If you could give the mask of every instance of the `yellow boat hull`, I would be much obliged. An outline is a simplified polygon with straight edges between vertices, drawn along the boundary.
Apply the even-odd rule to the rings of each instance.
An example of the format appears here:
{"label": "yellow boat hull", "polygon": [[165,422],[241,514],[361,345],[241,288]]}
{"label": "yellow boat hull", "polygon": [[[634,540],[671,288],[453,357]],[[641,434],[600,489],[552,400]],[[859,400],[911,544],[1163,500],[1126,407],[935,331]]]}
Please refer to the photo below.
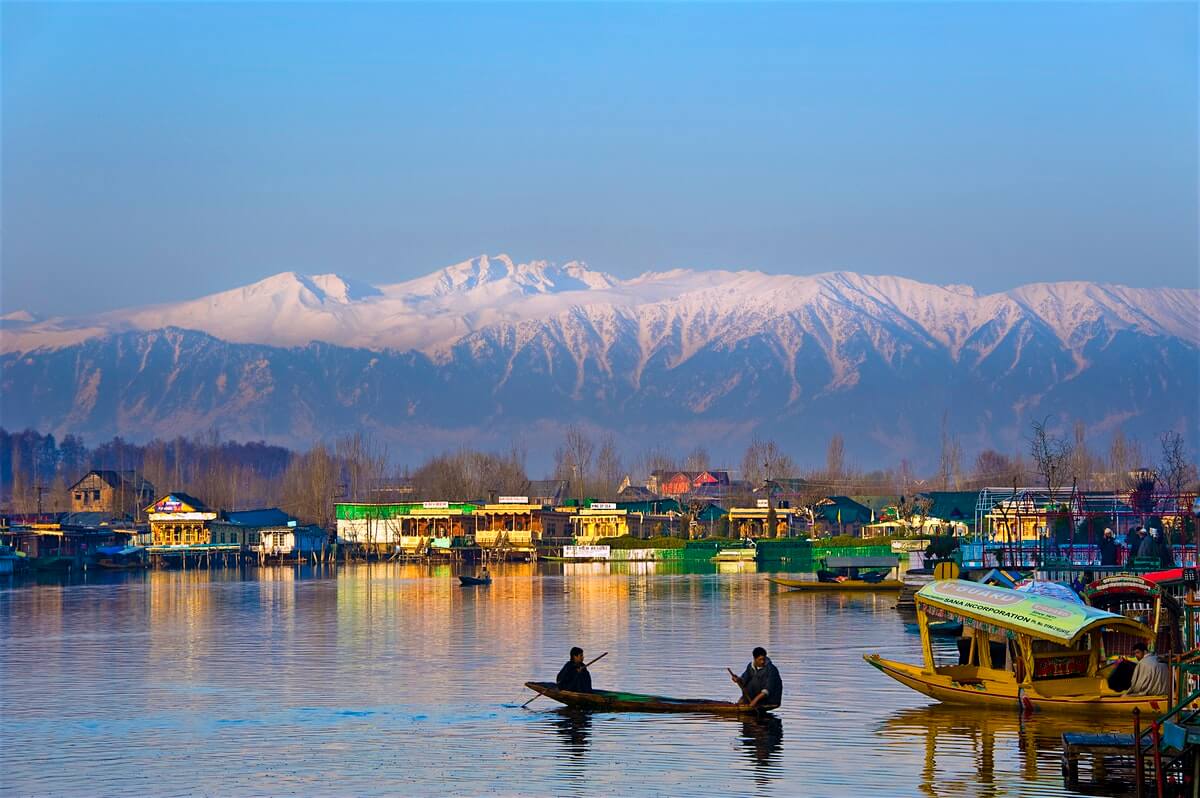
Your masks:
{"label": "yellow boat hull", "polygon": [[813,580],[799,580],[780,578],[769,578],[768,581],[793,590],[808,591],[832,591],[836,592],[849,591],[877,592],[884,591],[899,591],[903,586],[903,582],[896,580],[884,580],[872,583],[859,580],[849,580],[838,582],[821,582]]}
{"label": "yellow boat hull", "polygon": [[868,654],[863,657],[872,666],[904,685],[944,703],[1006,708],[1028,709],[1056,713],[1095,713],[1129,715],[1137,708],[1143,716],[1156,717],[1164,714],[1171,708],[1166,696],[1129,696],[1109,690],[1103,678],[1085,678],[1040,682],[1032,686],[1022,686],[1006,671],[986,671],[968,666],[938,667],[932,674],[916,665],[883,659],[878,654]]}

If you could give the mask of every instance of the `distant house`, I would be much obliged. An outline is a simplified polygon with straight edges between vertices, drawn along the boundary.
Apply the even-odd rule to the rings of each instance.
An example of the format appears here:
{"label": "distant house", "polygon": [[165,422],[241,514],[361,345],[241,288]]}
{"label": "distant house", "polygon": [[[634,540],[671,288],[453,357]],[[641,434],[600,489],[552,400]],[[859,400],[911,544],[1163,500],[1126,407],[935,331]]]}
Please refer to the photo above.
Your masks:
{"label": "distant house", "polygon": [[529,483],[528,494],[528,499],[531,504],[539,504],[554,507],[561,505],[569,496],[569,490],[570,484],[568,480],[556,479],[534,480]]}
{"label": "distant house", "polygon": [[685,471],[657,470],[652,472],[646,486],[650,492],[666,496],[680,496],[700,492],[712,495],[727,491],[731,481],[727,471],[708,470],[704,471]]}
{"label": "distant house", "polygon": [[617,495],[619,501],[651,501],[659,497],[645,487],[629,484],[621,488]]}
{"label": "distant house", "polygon": [[212,543],[209,524],[217,518],[217,513],[211,510],[200,500],[183,492],[174,492],[166,495],[145,509],[150,522],[152,545],[158,546],[185,545],[206,545]]}
{"label": "distant house", "polygon": [[91,470],[69,489],[71,501],[71,512],[76,513],[95,512],[121,517],[131,517],[137,514],[140,508],[154,500],[155,486],[135,471]]}
{"label": "distant house", "polygon": [[872,513],[870,508],[846,496],[830,496],[821,500],[815,508],[816,527],[829,535],[847,535],[860,536],[863,527],[872,522]]}
{"label": "distant house", "polygon": [[210,523],[211,542],[223,545],[235,544],[245,549],[258,550],[264,531],[285,531],[296,528],[298,524],[296,519],[278,508],[265,508],[251,510],[226,512]]}
{"label": "distant house", "polygon": [[258,550],[268,557],[278,556],[280,557],[301,556],[323,551],[328,541],[328,534],[318,526],[268,527],[261,529]]}

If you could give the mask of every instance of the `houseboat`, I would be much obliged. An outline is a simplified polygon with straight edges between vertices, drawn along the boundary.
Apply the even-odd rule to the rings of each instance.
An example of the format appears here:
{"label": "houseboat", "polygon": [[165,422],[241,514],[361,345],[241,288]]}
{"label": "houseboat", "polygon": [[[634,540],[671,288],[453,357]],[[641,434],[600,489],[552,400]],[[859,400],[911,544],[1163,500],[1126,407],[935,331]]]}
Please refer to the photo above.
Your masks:
{"label": "houseboat", "polygon": [[[1108,663],[1103,633],[1119,632],[1148,642],[1156,636],[1149,627],[1125,616],[1077,603],[959,580],[932,581],[917,593],[916,602],[924,662],[918,665],[884,659],[878,654],[863,655],[869,664],[907,687],[946,703],[1042,710],[1053,712],[1083,712],[1125,715],[1136,709],[1152,718],[1167,712],[1170,706],[1167,696],[1131,696],[1111,690],[1106,679],[1116,664]],[[957,620],[964,625],[965,639],[970,641],[960,656],[960,665],[938,665],[935,661],[929,628],[932,620]]]}

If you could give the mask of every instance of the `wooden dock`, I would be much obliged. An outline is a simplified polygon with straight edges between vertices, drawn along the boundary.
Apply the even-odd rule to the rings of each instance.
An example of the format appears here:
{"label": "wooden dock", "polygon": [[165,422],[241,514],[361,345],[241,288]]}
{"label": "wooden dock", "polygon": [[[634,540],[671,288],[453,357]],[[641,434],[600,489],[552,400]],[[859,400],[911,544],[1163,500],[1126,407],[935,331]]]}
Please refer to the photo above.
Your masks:
{"label": "wooden dock", "polygon": [[1127,768],[1132,778],[1135,766],[1135,755],[1133,735],[1112,733],[1100,734],[1077,732],[1067,732],[1062,735],[1063,748],[1062,759],[1063,779],[1067,787],[1079,786],[1079,767],[1082,759],[1086,757],[1090,768],[1089,785],[1100,786],[1108,780],[1110,766],[1117,765],[1123,770]]}

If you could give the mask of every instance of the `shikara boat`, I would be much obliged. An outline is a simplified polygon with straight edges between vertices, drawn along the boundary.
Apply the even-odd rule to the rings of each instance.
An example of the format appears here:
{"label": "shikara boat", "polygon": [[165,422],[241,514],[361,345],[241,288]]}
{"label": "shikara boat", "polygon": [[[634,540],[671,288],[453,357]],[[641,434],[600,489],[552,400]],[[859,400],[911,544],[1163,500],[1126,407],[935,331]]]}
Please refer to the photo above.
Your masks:
{"label": "shikara boat", "polygon": [[[1135,620],[1082,604],[959,580],[932,581],[917,593],[916,602],[924,659],[921,666],[884,659],[877,654],[863,655],[869,664],[908,687],[946,703],[1043,710],[1052,712],[1131,713],[1135,708],[1152,717],[1166,713],[1170,706],[1166,696],[1129,696],[1109,688],[1106,680],[1114,665],[1106,663],[1103,632],[1119,631],[1149,642],[1155,636],[1152,630]],[[956,620],[962,621],[969,644],[960,653],[960,665],[936,665],[929,632],[930,620]]]}
{"label": "shikara boat", "polygon": [[773,577],[769,578],[770,582],[795,590],[812,591],[899,591],[904,583],[898,579],[887,578],[898,565],[898,558],[893,556],[858,557],[828,557],[823,560],[823,568],[817,570],[817,580],[802,580]]}
{"label": "shikara boat", "polygon": [[459,576],[461,586],[472,586],[489,585],[493,582],[490,576],[481,578],[479,577],[464,575]]}
{"label": "shikara boat", "polygon": [[597,691],[586,693],[560,690],[554,682],[525,682],[527,688],[570,707],[601,711],[680,713],[702,713],[737,716],[754,716],[774,707],[751,708],[745,704],[705,699],[685,699],[612,691]]}
{"label": "shikara boat", "polygon": [[[1158,656],[1183,654],[1182,634],[1184,614],[1179,602],[1158,584],[1148,578],[1131,574],[1116,574],[1091,582],[1081,593],[1083,601],[1096,608],[1123,615],[1148,626],[1155,634],[1153,649]],[[1132,654],[1133,645],[1139,640],[1119,631],[1104,632],[1104,649],[1107,656]]]}

